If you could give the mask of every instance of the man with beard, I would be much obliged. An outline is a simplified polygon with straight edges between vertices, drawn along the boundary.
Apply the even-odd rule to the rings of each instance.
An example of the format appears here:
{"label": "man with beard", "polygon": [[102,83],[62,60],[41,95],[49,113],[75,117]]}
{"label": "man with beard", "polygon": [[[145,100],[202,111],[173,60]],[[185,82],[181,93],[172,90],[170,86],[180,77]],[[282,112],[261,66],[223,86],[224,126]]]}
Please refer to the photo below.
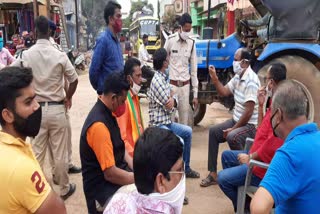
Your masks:
{"label": "man with beard", "polygon": [[[55,180],[60,185],[60,195],[65,200],[73,194],[76,189],[76,185],[69,183],[68,168],[68,164],[67,160],[68,152],[67,148],[68,144],[68,130],[67,132],[68,123],[66,114],[68,109],[72,107],[72,98],[76,90],[78,82],[78,77],[74,68],[65,53],[58,50],[53,46],[49,40],[49,22],[47,18],[43,16],[39,16],[35,21],[37,40],[36,44],[21,54],[21,57],[16,60],[12,65],[32,68],[34,76],[34,81],[33,83],[36,93],[35,99],[39,102],[43,112],[39,134],[31,141],[34,153],[42,168],[43,167],[47,150],[52,153],[54,164],[54,168],[53,172]],[[68,91],[65,94],[63,81],[64,77],[69,83]]]}
{"label": "man with beard", "polygon": [[141,88],[142,80],[142,72],[140,68],[141,64],[139,60],[135,58],[131,58],[126,61],[124,69],[124,73],[130,86],[130,90],[128,91],[127,98],[125,102],[125,111],[123,115],[117,118],[117,122],[118,122],[121,133],[122,138],[125,144],[125,148],[132,157],[136,141],[143,132],[144,130],[143,121],[141,112],[140,101],[138,95]]}
{"label": "man with beard", "polygon": [[0,189],[1,194],[0,201],[0,213],[33,213],[42,214],[46,213],[55,214],[66,214],[66,209],[62,200],[56,195],[47,182],[43,172],[32,151],[30,143],[26,142],[26,137],[35,137],[39,132],[41,121],[41,108],[39,104],[35,99],[36,94],[31,84],[33,77],[30,68],[6,67],[0,74],[0,110],[1,112],[0,121],[2,128],[0,132],[0,174],[1,178]]}

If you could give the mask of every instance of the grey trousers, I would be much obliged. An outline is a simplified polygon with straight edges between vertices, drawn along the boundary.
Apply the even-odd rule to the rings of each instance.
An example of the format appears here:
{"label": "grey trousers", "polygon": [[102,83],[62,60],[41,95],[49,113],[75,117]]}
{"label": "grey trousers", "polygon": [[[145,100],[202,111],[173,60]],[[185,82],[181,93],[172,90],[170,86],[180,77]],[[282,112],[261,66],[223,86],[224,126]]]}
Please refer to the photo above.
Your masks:
{"label": "grey trousers", "polygon": [[245,141],[247,137],[254,138],[256,130],[255,126],[251,124],[247,124],[244,126],[236,129],[230,132],[226,138],[225,140],[223,137],[223,130],[230,128],[231,128],[237,123],[232,119],[230,119],[222,123],[212,126],[209,130],[208,156],[208,170],[211,172],[217,172],[217,158],[219,150],[219,144],[225,142],[226,140],[231,150],[242,150],[244,149]]}

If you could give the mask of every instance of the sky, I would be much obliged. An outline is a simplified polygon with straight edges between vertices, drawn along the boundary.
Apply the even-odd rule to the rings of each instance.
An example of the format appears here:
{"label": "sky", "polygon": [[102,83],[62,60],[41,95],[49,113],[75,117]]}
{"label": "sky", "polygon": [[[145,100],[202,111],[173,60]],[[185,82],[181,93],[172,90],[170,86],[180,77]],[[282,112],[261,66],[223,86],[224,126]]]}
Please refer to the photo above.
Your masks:
{"label": "sky", "polygon": [[[127,13],[129,13],[131,7],[131,3],[130,0],[117,0],[120,5],[121,5],[122,9],[121,11]],[[157,0],[148,0],[148,4],[149,3],[153,4],[154,10],[155,8],[155,12],[154,16],[157,16]],[[125,15],[124,18],[126,17]]]}

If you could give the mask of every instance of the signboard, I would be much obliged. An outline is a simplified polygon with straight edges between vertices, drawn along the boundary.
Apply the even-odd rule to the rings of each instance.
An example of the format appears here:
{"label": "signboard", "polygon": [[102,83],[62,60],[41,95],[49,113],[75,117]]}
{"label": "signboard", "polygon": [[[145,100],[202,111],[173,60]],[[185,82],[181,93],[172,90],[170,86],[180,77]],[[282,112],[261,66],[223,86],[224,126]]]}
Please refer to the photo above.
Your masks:
{"label": "signboard", "polygon": [[141,22],[140,20],[140,25],[158,25],[159,23],[159,21],[155,20],[142,20]]}

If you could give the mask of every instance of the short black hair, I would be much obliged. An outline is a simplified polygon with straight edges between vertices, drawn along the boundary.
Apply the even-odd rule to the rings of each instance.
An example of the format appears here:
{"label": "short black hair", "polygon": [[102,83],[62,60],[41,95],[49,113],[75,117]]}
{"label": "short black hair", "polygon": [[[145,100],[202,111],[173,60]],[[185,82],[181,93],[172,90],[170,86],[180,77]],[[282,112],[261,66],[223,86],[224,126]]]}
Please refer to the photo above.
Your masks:
{"label": "short black hair", "polygon": [[240,60],[243,60],[244,59],[249,61],[250,63],[251,59],[251,55],[250,51],[246,48],[242,48],[241,51]]}
{"label": "short black hair", "polygon": [[180,29],[181,27],[179,24],[175,23],[173,29],[174,30]]}
{"label": "short black hair", "polygon": [[169,130],[156,127],[150,127],[152,128],[147,128],[137,141],[135,146],[133,160],[133,167],[135,184],[139,193],[144,194],[151,194],[154,190],[154,185],[156,177],[160,172],[170,180],[169,172],[172,167],[182,155],[183,151],[183,146],[180,140],[173,132]]}
{"label": "short black hair", "polygon": [[148,38],[148,35],[146,34],[144,34],[142,38],[144,39]]}
{"label": "short black hair", "polygon": [[104,12],[104,18],[107,25],[109,24],[109,17],[114,16],[116,8],[117,9],[121,9],[121,5],[114,1],[109,1],[105,7]]}
{"label": "short black hair", "polygon": [[187,23],[192,24],[192,20],[191,16],[187,13],[184,13],[181,17],[179,22],[180,26],[183,26]]}
{"label": "short black hair", "polygon": [[134,69],[134,67],[138,66],[140,67],[141,65],[141,63],[138,59],[134,58],[129,58],[126,62],[124,66],[124,72],[125,76],[131,75],[132,76]]}
{"label": "short black hair", "polygon": [[161,49],[156,50],[153,56],[153,65],[155,70],[160,70],[163,66],[163,64],[167,58],[167,51],[163,48],[159,48]]}
{"label": "short black hair", "polygon": [[[16,98],[20,96],[20,90],[27,87],[32,83],[33,77],[31,68],[22,67],[24,68],[16,67],[6,67],[1,70],[0,75],[0,112],[1,112],[6,108],[13,110],[15,110],[15,104]],[[5,123],[5,122],[1,114],[0,118],[0,122],[3,127]]]}
{"label": "short black hair", "polygon": [[123,72],[119,72],[115,71],[113,72],[107,76],[104,83],[103,94],[113,93],[119,95],[121,94],[123,90],[127,91],[130,89],[130,85],[127,80]]}
{"label": "short black hair", "polygon": [[35,27],[37,31],[37,33],[44,36],[48,35],[49,29],[49,20],[44,16],[40,16],[36,18],[35,23]]}
{"label": "short black hair", "polygon": [[270,63],[270,67],[269,72],[272,79],[277,83],[286,79],[286,74],[287,70],[285,65],[281,62],[275,62],[271,64]]}

